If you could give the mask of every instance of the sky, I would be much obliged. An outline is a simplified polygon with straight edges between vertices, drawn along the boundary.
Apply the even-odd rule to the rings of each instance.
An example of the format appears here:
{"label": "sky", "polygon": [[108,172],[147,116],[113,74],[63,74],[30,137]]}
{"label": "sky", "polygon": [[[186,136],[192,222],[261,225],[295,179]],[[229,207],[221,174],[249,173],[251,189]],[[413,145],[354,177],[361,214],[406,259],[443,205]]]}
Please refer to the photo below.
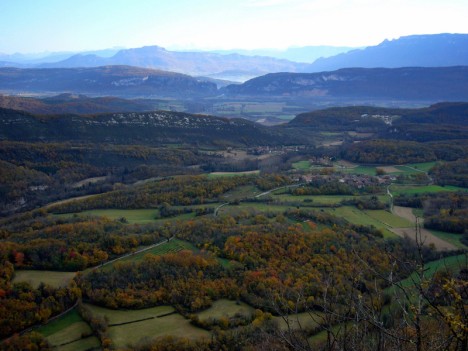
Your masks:
{"label": "sky", "polygon": [[157,45],[173,50],[253,49],[270,48],[282,49],[295,46],[324,45],[360,47],[378,44],[386,39],[395,39],[404,35],[447,33],[468,33],[468,0],[0,0],[0,54],[95,50],[117,47],[133,48],[151,45]]}

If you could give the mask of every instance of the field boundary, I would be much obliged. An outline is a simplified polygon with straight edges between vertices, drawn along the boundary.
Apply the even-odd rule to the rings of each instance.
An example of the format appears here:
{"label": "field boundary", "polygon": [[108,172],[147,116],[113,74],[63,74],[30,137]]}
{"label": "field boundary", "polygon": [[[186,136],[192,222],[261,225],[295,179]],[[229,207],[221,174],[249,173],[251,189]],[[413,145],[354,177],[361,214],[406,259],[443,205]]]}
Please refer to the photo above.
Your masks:
{"label": "field boundary", "polygon": [[122,259],[150,250],[155,247],[162,245],[169,242],[176,237],[172,235],[172,237],[164,239],[163,241],[157,243],[141,249],[136,251],[131,252],[122,256],[116,258],[93,267],[88,268],[88,270],[91,270],[106,266],[115,262]]}

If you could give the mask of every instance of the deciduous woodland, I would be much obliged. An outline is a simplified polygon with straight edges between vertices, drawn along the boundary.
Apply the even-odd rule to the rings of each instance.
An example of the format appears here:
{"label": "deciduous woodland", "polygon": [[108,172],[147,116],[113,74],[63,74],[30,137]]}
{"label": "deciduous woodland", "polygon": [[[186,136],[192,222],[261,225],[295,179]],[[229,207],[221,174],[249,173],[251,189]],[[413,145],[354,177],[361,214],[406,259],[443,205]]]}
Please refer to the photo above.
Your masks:
{"label": "deciduous woodland", "polygon": [[[450,108],[445,104],[424,111],[353,108],[331,109],[300,116],[292,124],[261,130],[262,137],[255,141],[256,125],[164,112],[170,127],[160,127],[157,138],[151,139],[149,130],[140,140],[135,130],[125,134],[113,124],[111,136],[88,126],[110,120],[108,115],[41,117],[3,109],[3,121],[10,123],[0,142],[0,324],[1,350],[85,350],[89,349],[120,350],[444,350],[465,351],[468,347],[467,221],[466,118],[455,118],[452,125],[435,117]],[[77,123],[92,133],[67,142],[53,134],[53,123]],[[427,117],[424,129],[403,134],[394,130]],[[396,117],[391,128],[376,117],[360,117],[384,112]],[[210,129],[211,123],[233,131],[237,138],[228,138],[225,130]],[[129,129],[150,117],[129,117]],[[326,115],[347,122],[335,127],[326,121]],[[13,123],[28,131],[22,139]],[[444,122],[443,132],[436,134],[437,126]],[[318,120],[323,131],[318,131],[314,122]],[[36,140],[38,130],[45,140]],[[460,111],[459,103],[451,110]]]}

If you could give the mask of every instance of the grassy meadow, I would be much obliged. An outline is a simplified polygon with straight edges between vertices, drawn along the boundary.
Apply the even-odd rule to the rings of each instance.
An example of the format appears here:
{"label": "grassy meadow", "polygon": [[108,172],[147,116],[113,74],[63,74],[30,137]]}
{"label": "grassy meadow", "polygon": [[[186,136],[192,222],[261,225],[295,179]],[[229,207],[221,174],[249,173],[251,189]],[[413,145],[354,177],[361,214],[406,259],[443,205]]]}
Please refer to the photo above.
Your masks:
{"label": "grassy meadow", "polygon": [[[360,210],[355,207],[351,206],[344,206],[336,208],[331,208],[323,209],[327,212],[333,215],[346,219],[348,222],[359,225],[372,225],[377,228],[382,230],[383,234],[385,238],[395,238],[396,234],[392,233],[389,229],[390,225],[386,224],[382,222],[380,217],[384,216],[379,212],[373,213],[374,211],[364,211]],[[395,216],[395,220],[400,219],[400,218]],[[372,213],[372,215],[368,214]]]}
{"label": "grassy meadow", "polygon": [[16,270],[14,278],[12,283],[21,282],[26,282],[30,283],[34,287],[38,287],[42,283],[49,285],[56,288],[61,287],[67,286],[69,282],[73,279],[76,273],[74,272],[65,272],[49,271],[27,270]]}
{"label": "grassy meadow", "polygon": [[188,242],[177,239],[173,239],[168,242],[162,243],[162,244],[148,250],[132,255],[126,257],[116,262],[138,262],[142,260],[145,255],[149,254],[158,255],[162,255],[170,253],[174,253],[178,252],[182,250],[190,250],[195,252],[199,251],[194,245]]}
{"label": "grassy meadow", "polygon": [[303,313],[291,314],[284,316],[276,316],[272,318],[278,325],[281,330],[286,331],[290,329],[300,329],[305,330],[317,327],[321,320],[321,313],[317,312],[301,312]]}
{"label": "grassy meadow", "polygon": [[224,299],[216,300],[211,307],[197,314],[200,320],[219,319],[223,317],[233,317],[236,315],[242,315],[248,317],[252,316],[254,312],[254,308],[242,302],[238,302],[230,300]]}
{"label": "grassy meadow", "polygon": [[91,329],[87,323],[83,320],[76,310],[72,310],[72,311],[40,328],[37,331],[44,336],[51,345],[58,351],[67,351],[72,350],[83,351],[100,347],[100,342],[97,337],[93,336]]}
{"label": "grassy meadow", "polygon": [[391,187],[391,191],[393,195],[408,194],[410,195],[415,194],[433,193],[444,192],[450,192],[463,191],[467,191],[468,189],[454,186],[450,186],[428,185],[424,186],[404,185],[399,185],[393,184]]}
{"label": "grassy meadow", "polygon": [[174,308],[170,306],[162,306],[138,310],[113,310],[87,304],[85,306],[90,310],[93,315],[105,317],[109,320],[109,335],[116,347],[121,348],[138,343],[141,340],[149,337],[154,338],[161,336],[182,336],[191,339],[197,339],[205,337],[209,337],[209,332],[193,326],[190,322],[181,315],[175,312]]}

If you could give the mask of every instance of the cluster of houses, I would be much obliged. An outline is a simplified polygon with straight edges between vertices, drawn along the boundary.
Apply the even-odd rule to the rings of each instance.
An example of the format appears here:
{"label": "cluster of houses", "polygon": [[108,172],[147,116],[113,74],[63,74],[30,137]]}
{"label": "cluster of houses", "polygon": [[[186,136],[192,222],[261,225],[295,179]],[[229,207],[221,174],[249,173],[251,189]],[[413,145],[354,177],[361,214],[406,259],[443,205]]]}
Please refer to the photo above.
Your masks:
{"label": "cluster of houses", "polygon": [[312,173],[310,174],[304,174],[293,176],[293,180],[300,182],[306,183],[329,182],[337,182],[349,185],[350,186],[359,189],[372,186],[384,185],[388,185],[395,181],[395,177],[390,175],[374,176],[367,175],[361,174],[345,174],[341,173],[323,174]]}
{"label": "cluster of houses", "polygon": [[293,146],[286,146],[282,145],[284,146],[259,146],[247,149],[247,154],[255,155],[276,154],[283,154],[289,152],[297,152],[301,150],[305,150],[307,146],[303,145]]}

